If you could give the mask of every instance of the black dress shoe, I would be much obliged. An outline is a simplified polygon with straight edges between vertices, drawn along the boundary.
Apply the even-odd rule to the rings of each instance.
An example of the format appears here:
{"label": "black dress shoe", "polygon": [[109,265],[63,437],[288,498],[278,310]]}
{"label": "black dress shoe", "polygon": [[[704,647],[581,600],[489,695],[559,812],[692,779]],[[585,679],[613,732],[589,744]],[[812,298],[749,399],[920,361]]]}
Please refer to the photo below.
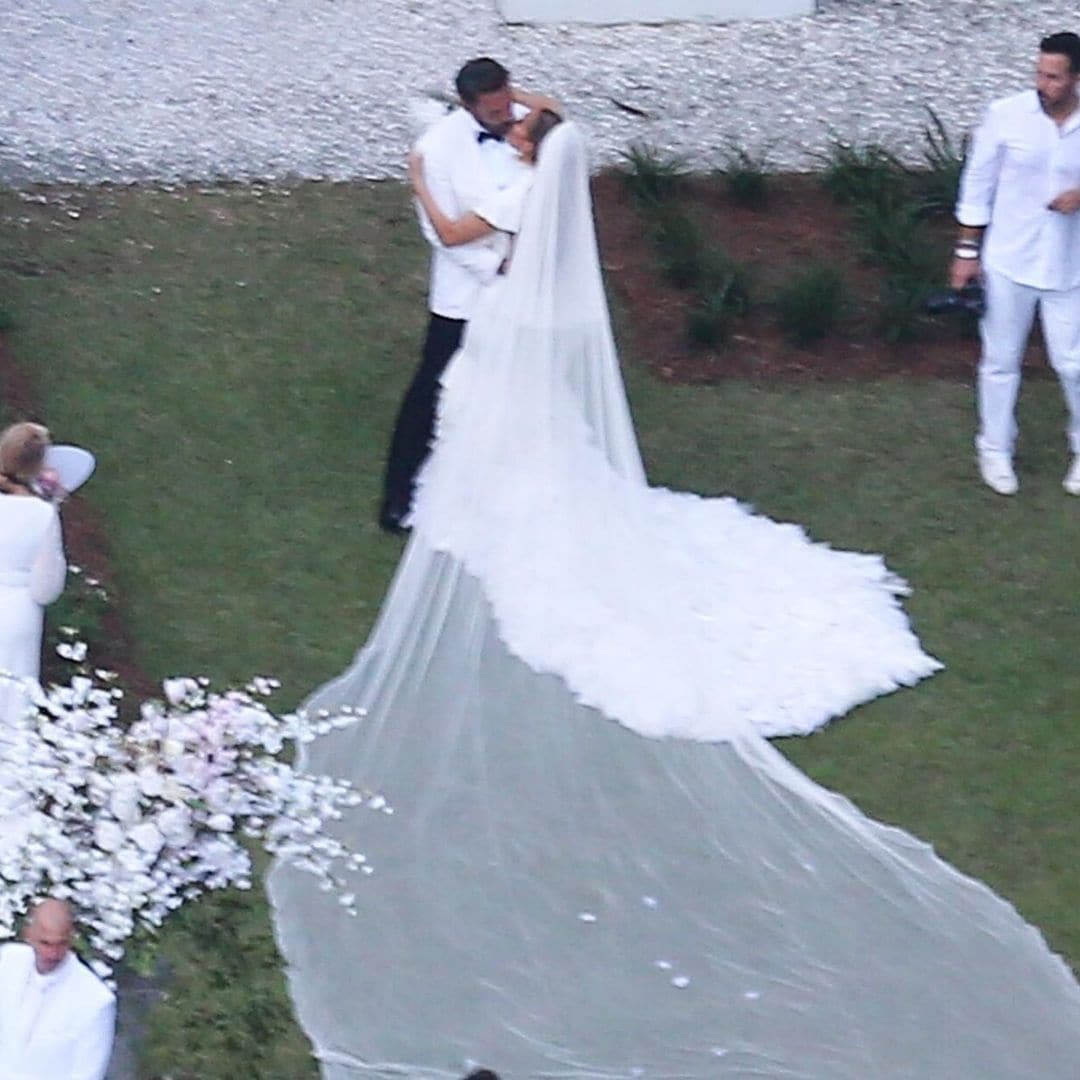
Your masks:
{"label": "black dress shoe", "polygon": [[400,510],[385,506],[381,509],[378,519],[378,524],[382,530],[393,535],[401,536],[409,533],[409,527],[403,522],[408,513],[408,509]]}

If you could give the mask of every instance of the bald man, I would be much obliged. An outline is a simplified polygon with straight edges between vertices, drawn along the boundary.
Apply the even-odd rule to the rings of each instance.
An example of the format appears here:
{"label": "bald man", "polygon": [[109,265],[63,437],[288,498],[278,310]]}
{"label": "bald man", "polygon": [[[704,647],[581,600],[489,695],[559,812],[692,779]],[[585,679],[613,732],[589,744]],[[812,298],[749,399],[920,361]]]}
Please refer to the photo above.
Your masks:
{"label": "bald man", "polygon": [[5,1080],[104,1080],[111,1054],[115,1021],[115,996],[71,951],[74,928],[71,908],[62,900],[46,899],[32,909],[23,932],[24,942],[0,946],[0,1076]]}

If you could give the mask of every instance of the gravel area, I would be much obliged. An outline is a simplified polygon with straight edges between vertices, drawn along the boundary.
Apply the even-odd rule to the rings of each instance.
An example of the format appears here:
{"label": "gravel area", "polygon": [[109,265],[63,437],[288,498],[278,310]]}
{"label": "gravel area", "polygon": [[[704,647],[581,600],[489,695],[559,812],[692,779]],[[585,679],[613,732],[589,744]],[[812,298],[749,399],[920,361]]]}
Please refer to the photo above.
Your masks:
{"label": "gravel area", "polygon": [[1039,37],[1080,24],[1075,3],[1038,0],[822,0],[816,16],[715,26],[700,24],[604,27],[506,27],[499,19],[494,0],[32,0],[0,0],[0,65],[6,86],[0,105],[0,183],[164,181],[306,177],[342,179],[401,177],[403,153],[411,137],[410,103],[427,93],[450,92],[452,75],[465,58],[486,53],[503,60],[522,84],[556,93],[588,131],[599,164],[611,162],[634,140],[683,154],[699,167],[712,163],[731,141],[754,153],[766,152],[773,168],[809,167],[833,136],[884,143],[917,160],[928,103],[955,130],[970,128],[986,100],[1029,85]]}

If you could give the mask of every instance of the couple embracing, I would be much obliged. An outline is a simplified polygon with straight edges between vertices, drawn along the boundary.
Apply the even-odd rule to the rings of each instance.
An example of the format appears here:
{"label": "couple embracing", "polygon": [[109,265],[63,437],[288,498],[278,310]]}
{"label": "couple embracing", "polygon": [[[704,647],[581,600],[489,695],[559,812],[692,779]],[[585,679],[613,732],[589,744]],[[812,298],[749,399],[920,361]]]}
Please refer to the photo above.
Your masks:
{"label": "couple embracing", "polygon": [[609,706],[619,719],[642,734],[718,738],[750,730],[768,736],[808,732],[854,705],[927,676],[941,665],[923,652],[897,600],[906,587],[877,556],[832,551],[809,540],[800,528],[771,522],[731,499],[704,499],[647,485],[612,334],[596,241],[585,140],[554,99],[512,87],[507,70],[489,57],[466,62],[456,79],[462,105],[427,129],[409,159],[409,173],[425,235],[432,246],[430,316],[422,360],[403,401],[391,444],[380,523],[386,531],[413,531],[414,546],[447,554],[484,585],[508,646],[536,669],[559,672],[582,698]]}
{"label": "couple embracing", "polygon": [[585,145],[573,122],[538,121],[553,104],[514,91],[496,63],[467,63],[458,80],[464,106],[422,137],[410,171],[433,247],[431,320],[424,358],[396,426],[385,524],[409,526],[409,539],[372,633],[346,671],[308,698],[306,711],[358,709],[364,718],[301,747],[300,766],[389,793],[401,814],[377,825],[351,816],[338,824],[379,869],[356,894],[356,919],[313,889],[309,877],[279,862],[268,881],[295,1001],[327,1080],[451,1076],[486,1061],[508,1076],[614,1080],[754,1076],[842,1079],[1072,1076],[1080,1053],[1080,985],[1015,909],[905,833],[873,821],[793,768],[766,738],[808,733],[857,704],[916,682],[941,666],[923,651],[898,601],[906,588],[879,556],[835,550],[737,503],[648,485],[614,347],[595,237]]}
{"label": "couple embracing", "polygon": [[402,403],[393,434],[386,468],[380,524],[387,532],[400,532],[410,509],[415,476],[428,452],[433,435],[440,380],[448,363],[461,344],[466,322],[471,318],[482,290],[508,268],[513,235],[518,232],[525,198],[530,187],[539,143],[561,120],[561,107],[554,99],[511,86],[509,72],[495,60],[484,57],[468,61],[457,74],[456,86],[462,105],[427,130],[410,157],[409,175],[417,199],[421,228],[432,249],[429,300],[430,317],[420,365]]}

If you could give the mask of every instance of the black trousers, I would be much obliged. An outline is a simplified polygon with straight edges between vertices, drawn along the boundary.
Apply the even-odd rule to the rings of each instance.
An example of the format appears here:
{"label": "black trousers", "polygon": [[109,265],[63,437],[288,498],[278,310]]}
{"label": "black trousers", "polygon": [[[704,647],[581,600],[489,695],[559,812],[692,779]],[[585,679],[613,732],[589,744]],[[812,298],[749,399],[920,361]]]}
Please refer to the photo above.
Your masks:
{"label": "black trousers", "polygon": [[391,440],[386,465],[381,518],[396,523],[407,514],[411,504],[415,478],[429,452],[433,438],[441,376],[449,361],[460,345],[466,321],[431,314],[423,349],[421,362],[402,401]]}

